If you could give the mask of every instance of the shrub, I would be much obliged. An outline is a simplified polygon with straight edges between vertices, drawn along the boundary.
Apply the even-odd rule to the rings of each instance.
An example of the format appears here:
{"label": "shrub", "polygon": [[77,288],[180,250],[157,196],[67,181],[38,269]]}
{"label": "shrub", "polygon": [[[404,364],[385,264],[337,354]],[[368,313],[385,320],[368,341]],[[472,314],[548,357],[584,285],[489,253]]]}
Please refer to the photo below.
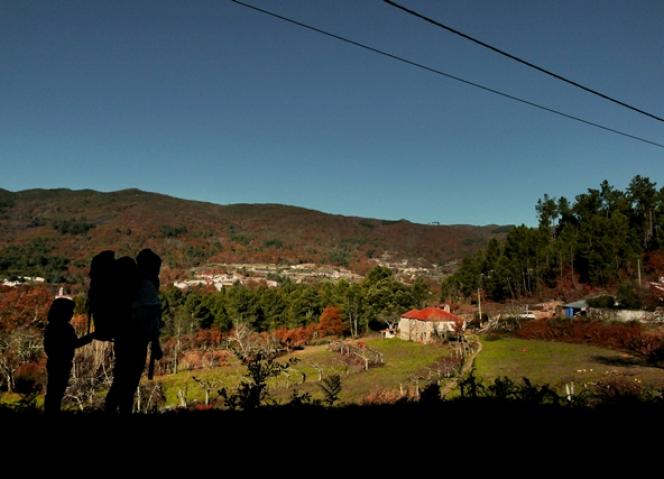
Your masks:
{"label": "shrub", "polygon": [[617,349],[630,349],[641,340],[642,328],[638,323],[606,323],[599,321],[560,319],[558,320],[536,320],[525,323],[515,332],[516,336],[525,339],[538,339],[585,343]]}
{"label": "shrub", "polygon": [[343,319],[341,310],[335,306],[327,306],[322,313],[317,328],[320,335],[325,336],[329,335],[334,336],[342,336],[348,331],[347,324]]}
{"label": "shrub", "polygon": [[79,220],[73,219],[69,219],[65,220],[60,220],[53,222],[53,228],[61,234],[78,235],[86,234],[89,230],[93,229],[97,225],[88,222],[83,219]]}
{"label": "shrub", "polygon": [[21,398],[18,404],[19,409],[35,409],[36,405],[36,400],[41,391],[44,389],[43,384],[44,380],[43,375],[43,367],[35,363],[25,363],[17,369],[14,381],[14,391],[19,394]]}
{"label": "shrub", "polygon": [[420,404],[427,406],[431,406],[436,405],[441,403],[443,398],[442,397],[440,387],[437,382],[433,382],[426,385],[422,390],[420,394]]}
{"label": "shrub", "polygon": [[268,379],[276,377],[286,371],[298,361],[293,357],[283,364],[277,361],[277,355],[275,351],[260,350],[245,354],[239,350],[235,350],[236,356],[247,366],[247,372],[236,392],[231,394],[224,387],[218,392],[227,407],[234,409],[249,410],[255,409],[272,400],[268,391],[267,384]]}
{"label": "shrub", "polygon": [[168,225],[163,225],[160,227],[160,231],[163,237],[168,238],[176,238],[185,234],[189,231],[186,226],[179,226],[175,227]]}
{"label": "shrub", "polygon": [[617,301],[620,308],[627,309],[641,309],[644,307],[645,299],[647,292],[642,288],[631,282],[624,282],[619,287],[617,295]]}
{"label": "shrub", "polygon": [[648,398],[649,393],[640,382],[633,380],[631,381],[625,378],[617,378],[611,380],[600,382],[591,387],[589,398],[592,404],[600,404],[604,405],[634,403],[639,402]]}
{"label": "shrub", "polygon": [[269,240],[265,240],[263,244],[265,248],[269,248],[280,249],[283,247],[283,243],[281,240],[277,239],[271,239]]}
{"label": "shrub", "polygon": [[317,325],[313,324],[306,327],[294,328],[278,328],[274,334],[276,338],[282,346],[288,350],[293,349],[301,348],[309,343],[313,338],[316,331]]}
{"label": "shrub", "polygon": [[399,391],[383,389],[374,389],[363,398],[361,402],[362,405],[372,405],[393,404],[403,399],[402,395]]}
{"label": "shrub", "polygon": [[615,297],[608,295],[603,295],[592,298],[588,298],[587,302],[590,307],[599,308],[604,308],[606,309],[615,307]]}
{"label": "shrub", "polygon": [[329,406],[333,406],[336,401],[337,401],[342,389],[341,375],[333,375],[323,379],[319,385],[323,392],[325,397],[324,402]]}

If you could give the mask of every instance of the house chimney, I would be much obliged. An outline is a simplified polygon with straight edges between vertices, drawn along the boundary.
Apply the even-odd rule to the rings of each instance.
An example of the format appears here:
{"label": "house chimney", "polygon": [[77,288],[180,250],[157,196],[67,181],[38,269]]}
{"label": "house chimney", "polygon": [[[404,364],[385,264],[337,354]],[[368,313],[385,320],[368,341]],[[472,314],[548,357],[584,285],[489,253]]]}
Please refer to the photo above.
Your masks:
{"label": "house chimney", "polygon": [[445,304],[443,308],[445,312],[450,313],[451,313],[450,306],[449,304]]}

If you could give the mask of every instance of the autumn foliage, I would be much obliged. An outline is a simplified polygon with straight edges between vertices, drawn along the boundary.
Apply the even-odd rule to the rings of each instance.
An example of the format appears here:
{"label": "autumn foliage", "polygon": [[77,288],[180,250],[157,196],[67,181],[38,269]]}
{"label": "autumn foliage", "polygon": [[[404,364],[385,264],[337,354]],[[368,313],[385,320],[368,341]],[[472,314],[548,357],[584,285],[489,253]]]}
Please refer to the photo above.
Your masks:
{"label": "autumn foliage", "polygon": [[305,327],[293,328],[279,328],[275,330],[274,335],[281,345],[287,349],[305,347],[313,338],[317,330],[317,325],[313,324]]}
{"label": "autumn foliage", "polygon": [[348,330],[346,322],[344,321],[342,311],[336,306],[327,306],[322,312],[317,329],[320,336],[341,336],[347,333]]}
{"label": "autumn foliage", "polygon": [[9,331],[18,328],[24,328],[32,326],[38,326],[44,324],[46,320],[47,313],[54,296],[50,290],[45,287],[22,286],[13,288],[5,287],[0,287],[0,331]]}
{"label": "autumn foliage", "polygon": [[627,350],[647,359],[654,359],[664,346],[664,331],[656,329],[647,329],[638,323],[609,323],[597,321],[581,320],[564,320],[536,320],[523,323],[515,333],[516,336],[525,339],[536,339],[577,343],[585,343],[620,350]]}

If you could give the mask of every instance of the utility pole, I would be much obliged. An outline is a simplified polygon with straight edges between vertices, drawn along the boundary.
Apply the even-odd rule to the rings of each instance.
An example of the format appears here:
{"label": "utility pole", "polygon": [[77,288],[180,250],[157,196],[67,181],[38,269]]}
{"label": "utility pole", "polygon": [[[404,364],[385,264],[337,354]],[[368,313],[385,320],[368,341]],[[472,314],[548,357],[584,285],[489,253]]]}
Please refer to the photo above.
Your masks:
{"label": "utility pole", "polygon": [[481,328],[482,322],[482,318],[481,297],[481,287],[482,277],[485,275],[482,273],[480,273],[479,278],[477,294],[478,302],[479,322]]}

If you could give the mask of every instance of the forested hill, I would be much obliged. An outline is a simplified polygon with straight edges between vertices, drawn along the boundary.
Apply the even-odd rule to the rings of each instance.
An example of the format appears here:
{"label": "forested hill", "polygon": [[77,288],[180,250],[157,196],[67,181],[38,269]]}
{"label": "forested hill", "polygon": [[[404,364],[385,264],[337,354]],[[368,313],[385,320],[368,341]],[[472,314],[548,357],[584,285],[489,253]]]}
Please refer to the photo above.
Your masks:
{"label": "forested hill", "polygon": [[43,276],[84,274],[91,257],[101,249],[113,249],[120,254],[135,254],[140,248],[151,247],[162,255],[168,268],[176,271],[211,262],[237,262],[293,264],[307,262],[348,266],[361,274],[371,267],[370,258],[387,258],[391,261],[409,260],[410,264],[425,266],[445,264],[475,252],[485,246],[491,238],[503,238],[510,227],[457,225],[447,226],[415,224],[404,220],[392,221],[335,215],[302,208],[273,204],[237,204],[225,206],[181,199],[134,189],[105,193],[90,190],[38,189],[15,192],[0,189],[0,275],[36,275]]}

